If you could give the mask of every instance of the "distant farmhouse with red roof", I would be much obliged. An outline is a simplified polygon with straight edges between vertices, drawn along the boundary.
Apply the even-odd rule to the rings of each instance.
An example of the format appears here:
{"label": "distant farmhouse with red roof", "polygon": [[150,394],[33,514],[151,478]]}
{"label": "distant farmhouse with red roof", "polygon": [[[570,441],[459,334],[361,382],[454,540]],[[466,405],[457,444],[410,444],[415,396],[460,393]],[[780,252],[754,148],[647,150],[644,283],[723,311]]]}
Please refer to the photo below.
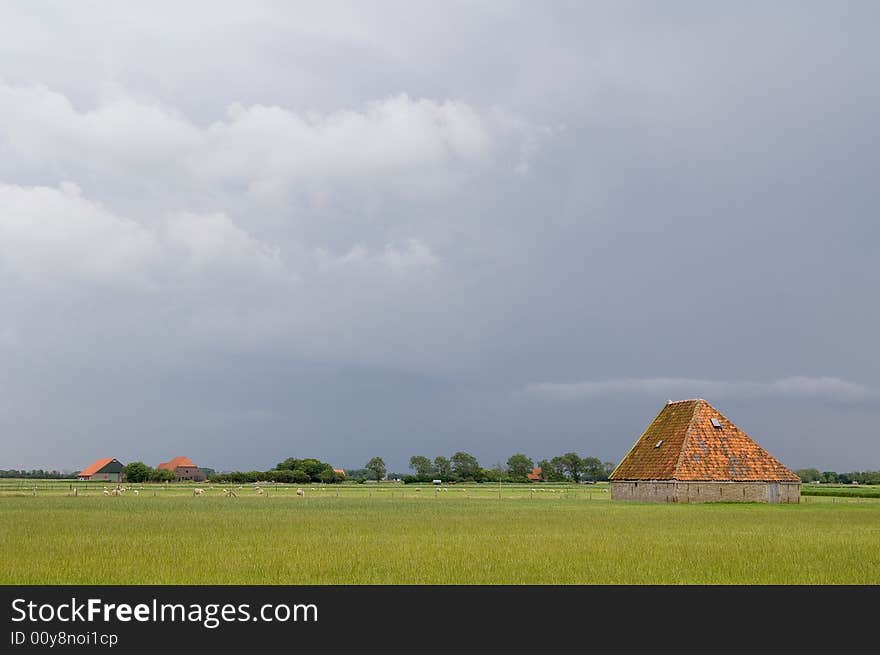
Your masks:
{"label": "distant farmhouse with red roof", "polygon": [[346,478],[345,470],[340,468],[334,468],[333,470],[336,474],[342,478]]}
{"label": "distant farmhouse with red roof", "polygon": [[648,502],[745,502],[798,503],[800,498],[800,479],[704,399],[690,399],[667,403],[623,459],[610,476],[612,499],[633,500]]}
{"label": "distant farmhouse with red roof", "polygon": [[115,482],[119,482],[124,481],[125,476],[123,471],[124,465],[118,460],[114,458],[103,458],[97,460],[81,471],[77,476],[79,480],[97,480]]}
{"label": "distant farmhouse with red roof", "polygon": [[532,482],[539,482],[543,480],[543,473],[541,467],[534,467],[531,472],[526,475],[527,479]]}
{"label": "distant farmhouse with red roof", "polygon": [[203,471],[196,466],[188,457],[182,456],[178,456],[166,462],[160,463],[157,468],[161,470],[167,470],[174,473],[176,481],[190,481],[201,482],[206,480],[206,476]]}

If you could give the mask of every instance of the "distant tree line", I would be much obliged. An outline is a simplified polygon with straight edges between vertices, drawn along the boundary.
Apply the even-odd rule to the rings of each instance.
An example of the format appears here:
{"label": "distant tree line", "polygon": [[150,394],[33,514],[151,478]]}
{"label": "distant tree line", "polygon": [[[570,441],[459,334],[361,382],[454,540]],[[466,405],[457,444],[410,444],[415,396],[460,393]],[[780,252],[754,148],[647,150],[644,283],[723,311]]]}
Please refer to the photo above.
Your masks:
{"label": "distant tree line", "polygon": [[832,471],[827,471],[821,472],[815,468],[808,468],[804,469],[797,469],[795,472],[800,478],[802,482],[814,482],[844,484],[852,484],[853,482],[861,484],[875,485],[880,484],[880,471],[865,471],[859,472],[839,473]]}
{"label": "distant tree line", "polygon": [[363,482],[372,477],[373,473],[369,470],[365,468],[359,469],[346,469],[346,479],[349,481]]}
{"label": "distant tree line", "polygon": [[[525,454],[519,453],[509,456],[506,465],[499,464],[488,468],[481,466],[475,456],[459,450],[450,457],[438,456],[432,460],[422,455],[415,455],[410,458],[410,467],[414,474],[403,476],[403,482],[428,482],[438,479],[445,482],[528,482],[536,466],[534,461]],[[571,452],[551,458],[538,461],[537,465],[541,470],[539,480],[553,482],[569,481],[574,482],[607,480],[608,476],[613,469],[613,464],[594,457],[582,457],[576,453]]]}
{"label": "distant tree line", "polygon": [[543,479],[550,481],[571,481],[575,482],[588,481],[606,481],[616,465],[611,462],[603,461],[595,457],[579,457],[576,453],[570,452],[547,460],[541,460],[538,464],[542,470]]}
{"label": "distant tree line", "polygon": [[44,479],[75,479],[78,473],[63,473],[56,470],[49,471],[41,469],[25,470],[20,470],[10,469],[8,470],[0,470],[0,478],[21,478]]}
{"label": "distant tree line", "polygon": [[209,480],[218,482],[233,483],[273,482],[306,484],[312,482],[331,484],[343,481],[345,477],[335,472],[331,464],[312,458],[301,459],[289,458],[276,465],[273,469],[266,471],[232,472],[217,473],[209,476]]}

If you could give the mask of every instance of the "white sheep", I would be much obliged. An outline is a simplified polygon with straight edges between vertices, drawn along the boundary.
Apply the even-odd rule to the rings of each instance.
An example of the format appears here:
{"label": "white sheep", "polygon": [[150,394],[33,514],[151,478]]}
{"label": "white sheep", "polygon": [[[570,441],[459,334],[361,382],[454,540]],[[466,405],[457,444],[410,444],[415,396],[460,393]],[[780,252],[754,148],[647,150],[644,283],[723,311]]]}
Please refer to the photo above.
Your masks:
{"label": "white sheep", "polygon": [[103,491],[103,493],[105,496],[109,496],[110,494],[110,492],[105,488]]}
{"label": "white sheep", "polygon": [[296,492],[296,496],[300,497],[304,497],[304,490],[301,488],[297,488]]}
{"label": "white sheep", "polygon": [[133,489],[133,493],[135,496],[139,496],[139,492],[136,488],[134,491]]}
{"label": "white sheep", "polygon": [[262,488],[257,487],[257,489],[256,490],[258,495],[263,495],[263,491]]}
{"label": "white sheep", "polygon": [[199,496],[203,495],[204,491],[204,490],[200,488],[196,488],[193,490],[194,496]]}

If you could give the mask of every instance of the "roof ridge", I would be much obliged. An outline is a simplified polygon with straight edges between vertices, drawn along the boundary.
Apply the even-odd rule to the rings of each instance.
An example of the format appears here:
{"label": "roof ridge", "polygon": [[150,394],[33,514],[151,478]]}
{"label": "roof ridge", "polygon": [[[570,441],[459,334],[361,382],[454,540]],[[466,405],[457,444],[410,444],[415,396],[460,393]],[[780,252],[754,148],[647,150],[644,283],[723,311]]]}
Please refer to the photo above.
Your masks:
{"label": "roof ridge", "polygon": [[608,476],[609,480],[612,478],[618,469],[627,459],[654,423],[665,410],[666,406],[672,403],[668,402],[658,413],[655,417],[646,427],[632,446],[614,469]]}
{"label": "roof ridge", "polygon": [[694,407],[692,415],[685,432],[685,436],[682,442],[678,458],[673,469],[672,479],[678,479],[677,476],[685,454],[687,451],[693,425],[697,416],[700,402],[708,404],[706,400],[699,398],[701,399],[693,399],[689,401],[694,403]]}

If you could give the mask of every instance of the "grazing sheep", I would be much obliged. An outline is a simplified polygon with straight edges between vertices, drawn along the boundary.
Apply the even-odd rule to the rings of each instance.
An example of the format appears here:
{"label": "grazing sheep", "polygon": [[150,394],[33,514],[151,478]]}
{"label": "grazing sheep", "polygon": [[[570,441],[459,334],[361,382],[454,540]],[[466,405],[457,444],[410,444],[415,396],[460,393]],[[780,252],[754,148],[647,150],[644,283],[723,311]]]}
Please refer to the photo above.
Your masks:
{"label": "grazing sheep", "polygon": [[110,493],[106,488],[105,490],[104,488],[103,493],[105,496],[109,496],[110,494]]}
{"label": "grazing sheep", "polygon": [[199,496],[203,495],[204,491],[204,490],[200,488],[196,488],[193,490],[194,496]]}
{"label": "grazing sheep", "polygon": [[263,491],[261,487],[260,489],[258,486],[257,490],[256,490],[258,495],[263,495]]}
{"label": "grazing sheep", "polygon": [[296,496],[300,497],[304,497],[304,490],[301,488],[297,488],[296,492]]}
{"label": "grazing sheep", "polygon": [[223,489],[224,493],[226,497],[237,497],[237,495],[234,490],[228,489]]}
{"label": "grazing sheep", "polygon": [[136,488],[134,491],[133,489],[133,493],[135,496],[139,496],[139,492]]}
{"label": "grazing sheep", "polygon": [[115,496],[119,496],[123,493],[118,489],[114,489],[111,495]]}

